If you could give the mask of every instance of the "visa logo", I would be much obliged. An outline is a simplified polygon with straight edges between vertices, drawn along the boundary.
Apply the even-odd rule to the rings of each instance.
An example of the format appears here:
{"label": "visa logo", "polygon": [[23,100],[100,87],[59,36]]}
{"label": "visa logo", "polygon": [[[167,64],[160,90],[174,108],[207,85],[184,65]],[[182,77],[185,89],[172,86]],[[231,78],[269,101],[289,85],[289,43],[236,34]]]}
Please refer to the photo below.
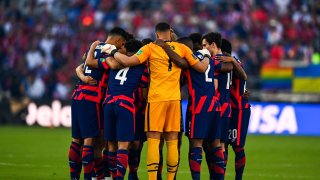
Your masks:
{"label": "visa logo", "polygon": [[281,108],[279,106],[275,105],[268,105],[264,106],[260,105],[254,105],[251,110],[251,114],[249,126],[249,130],[248,128],[249,133],[273,134],[280,134],[284,133],[289,134],[295,134],[298,132],[298,128],[297,123],[295,110],[293,106],[289,105],[287,105]]}

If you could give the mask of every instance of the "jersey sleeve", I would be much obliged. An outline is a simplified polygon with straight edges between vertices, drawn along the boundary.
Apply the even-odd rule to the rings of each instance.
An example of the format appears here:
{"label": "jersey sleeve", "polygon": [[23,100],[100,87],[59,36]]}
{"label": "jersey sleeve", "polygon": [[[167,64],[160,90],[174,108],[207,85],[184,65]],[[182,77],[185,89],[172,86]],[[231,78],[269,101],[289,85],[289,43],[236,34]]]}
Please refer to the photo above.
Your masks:
{"label": "jersey sleeve", "polygon": [[141,80],[140,87],[144,88],[148,88],[149,80],[149,74],[148,67],[145,65],[144,71],[142,75]]}
{"label": "jersey sleeve", "polygon": [[109,56],[108,55],[104,55],[104,56],[99,58],[98,61],[98,69],[103,70],[109,70],[109,67],[107,63],[106,64],[106,60]]}
{"label": "jersey sleeve", "polygon": [[139,51],[133,56],[136,56],[139,60],[141,64],[145,62],[147,60],[148,60],[151,54],[150,48],[149,45],[150,44],[146,45],[139,49]]}
{"label": "jersey sleeve", "polygon": [[199,60],[196,55],[193,54],[192,50],[185,45],[183,44],[180,45],[183,56],[183,58],[185,58],[189,64],[191,66],[192,66],[199,62]]}

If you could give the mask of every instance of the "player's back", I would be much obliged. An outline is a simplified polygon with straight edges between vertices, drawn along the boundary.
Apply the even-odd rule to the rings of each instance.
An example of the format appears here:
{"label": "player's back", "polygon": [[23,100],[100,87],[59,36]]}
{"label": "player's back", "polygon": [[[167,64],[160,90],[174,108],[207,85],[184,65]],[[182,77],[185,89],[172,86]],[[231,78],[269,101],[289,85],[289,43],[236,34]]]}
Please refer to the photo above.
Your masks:
{"label": "player's back", "polygon": [[[174,100],[181,100],[180,93],[180,81],[181,69],[172,62],[170,60],[168,56],[163,49],[159,46],[153,43],[149,43],[140,49],[136,54],[141,63],[142,62],[147,59],[149,64],[150,74],[150,83],[148,97],[148,102],[156,102]],[[192,56],[192,51],[184,45],[176,42],[166,42],[171,48],[174,51],[181,57],[186,57],[190,65],[192,65],[197,62],[197,58],[195,56],[194,62],[191,62]]]}
{"label": "player's back", "polygon": [[88,67],[85,62],[83,66],[85,76],[90,76],[98,82],[94,85],[90,85],[85,83],[80,80],[78,82],[74,92],[72,98],[78,100],[83,100],[83,99],[91,101],[98,103],[102,102],[105,95],[106,90],[108,81],[108,71],[103,70],[99,69],[93,68]]}
{"label": "player's back", "polygon": [[[230,86],[232,83],[232,72],[221,72],[222,66],[222,62],[218,61],[215,60],[215,78],[218,79],[218,88],[217,95],[221,104],[222,116],[230,116],[231,112],[230,99]],[[221,56],[221,54],[216,55],[219,56]]]}
{"label": "player's back", "polygon": [[[215,92],[214,77],[214,60],[210,60],[209,63],[207,70],[203,73],[198,72],[195,70],[191,68],[184,70],[184,75],[187,79],[188,88],[189,94],[188,102],[189,110],[191,110],[195,113],[206,112],[213,110],[212,103],[214,103]],[[203,60],[204,58],[202,54],[198,52],[193,53],[199,58],[197,59]]]}
{"label": "player's back", "polygon": [[114,70],[110,70],[109,77],[108,85],[107,96],[117,97],[118,96],[125,96],[133,100],[134,98],[134,93],[138,87],[140,83],[142,75],[143,75],[146,68],[146,64],[144,64],[136,66],[123,68],[124,69]]}
{"label": "player's back", "polygon": [[[230,93],[231,91],[230,98],[231,107],[236,109],[240,109],[249,108],[250,106],[248,99],[244,98],[243,95],[246,89],[246,80],[242,79],[237,76],[236,77],[236,73],[233,73],[232,80],[232,84],[230,88]],[[241,63],[237,58],[237,62],[241,65]]]}

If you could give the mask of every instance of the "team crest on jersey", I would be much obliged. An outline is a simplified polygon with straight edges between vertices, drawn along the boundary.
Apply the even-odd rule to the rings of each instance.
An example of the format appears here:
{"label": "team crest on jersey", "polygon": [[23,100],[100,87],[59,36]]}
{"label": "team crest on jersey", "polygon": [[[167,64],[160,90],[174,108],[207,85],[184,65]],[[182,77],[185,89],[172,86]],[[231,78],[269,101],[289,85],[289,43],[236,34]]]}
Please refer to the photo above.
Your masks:
{"label": "team crest on jersey", "polygon": [[143,51],[141,49],[135,54],[140,55]]}

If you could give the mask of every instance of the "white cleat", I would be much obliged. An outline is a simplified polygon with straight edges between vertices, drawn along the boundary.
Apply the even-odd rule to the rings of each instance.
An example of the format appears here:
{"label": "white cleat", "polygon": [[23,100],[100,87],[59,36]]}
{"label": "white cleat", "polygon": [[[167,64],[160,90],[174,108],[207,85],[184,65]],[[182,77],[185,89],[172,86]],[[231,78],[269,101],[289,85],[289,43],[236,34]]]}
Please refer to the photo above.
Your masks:
{"label": "white cleat", "polygon": [[112,178],[110,177],[105,177],[104,180],[112,180]]}

